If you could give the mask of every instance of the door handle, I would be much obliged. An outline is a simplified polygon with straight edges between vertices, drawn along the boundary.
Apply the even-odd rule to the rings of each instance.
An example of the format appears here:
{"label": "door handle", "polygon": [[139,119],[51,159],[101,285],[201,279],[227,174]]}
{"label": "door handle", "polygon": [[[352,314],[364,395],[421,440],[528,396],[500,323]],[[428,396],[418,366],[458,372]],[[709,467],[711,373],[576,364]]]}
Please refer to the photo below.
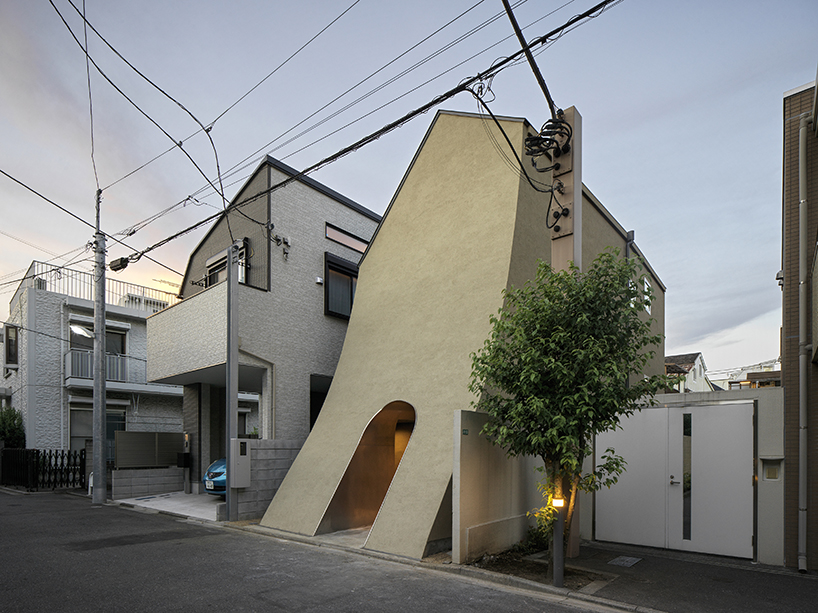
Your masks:
{"label": "door handle", "polygon": [[675,481],[674,479],[674,475],[670,475],[670,485],[676,485],[680,484],[680,481]]}

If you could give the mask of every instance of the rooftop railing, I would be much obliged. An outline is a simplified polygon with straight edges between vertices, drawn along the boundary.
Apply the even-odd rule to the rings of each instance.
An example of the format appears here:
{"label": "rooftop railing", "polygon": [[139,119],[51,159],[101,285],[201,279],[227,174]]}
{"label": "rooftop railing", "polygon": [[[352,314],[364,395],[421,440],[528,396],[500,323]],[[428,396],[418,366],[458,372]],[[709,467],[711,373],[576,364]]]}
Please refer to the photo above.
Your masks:
{"label": "rooftop railing", "polygon": [[[13,297],[11,303],[15,303],[23,289],[32,287],[38,289],[92,301],[94,300],[94,274],[57,265],[37,261],[33,261]],[[157,312],[180,301],[177,295],[164,291],[106,278],[105,304],[126,307],[150,313]]]}

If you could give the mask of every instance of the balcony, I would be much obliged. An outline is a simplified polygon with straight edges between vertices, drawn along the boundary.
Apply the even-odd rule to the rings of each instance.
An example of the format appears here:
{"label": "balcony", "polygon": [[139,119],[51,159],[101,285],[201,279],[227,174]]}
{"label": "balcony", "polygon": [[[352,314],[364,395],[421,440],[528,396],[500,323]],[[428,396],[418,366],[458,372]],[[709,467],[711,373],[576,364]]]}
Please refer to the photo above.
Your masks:
{"label": "balcony", "polygon": [[[146,369],[145,360],[125,355],[108,353],[106,357],[106,386],[108,390],[138,393],[144,393],[175,396],[182,396],[182,388],[177,386],[148,383],[146,379]],[[65,385],[69,388],[89,389],[93,388],[94,365],[94,356],[93,351],[82,349],[70,349],[65,355]]]}
{"label": "balcony", "polygon": [[[93,351],[78,349],[71,349],[66,355],[66,378],[93,379],[94,363]],[[106,357],[106,381],[125,382],[132,381],[127,375],[134,370],[129,367],[130,357],[126,355],[112,354],[108,353]],[[146,383],[144,375],[140,381],[133,382]]]}

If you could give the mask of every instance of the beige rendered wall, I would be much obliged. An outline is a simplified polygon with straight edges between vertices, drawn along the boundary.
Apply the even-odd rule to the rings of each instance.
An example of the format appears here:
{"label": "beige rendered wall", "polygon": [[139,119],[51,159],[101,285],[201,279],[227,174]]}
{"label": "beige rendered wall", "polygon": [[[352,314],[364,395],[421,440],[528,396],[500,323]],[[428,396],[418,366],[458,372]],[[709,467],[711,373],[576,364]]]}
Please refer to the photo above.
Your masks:
{"label": "beige rendered wall", "polygon": [[[367,540],[366,548],[417,558],[422,556],[452,476],[453,443],[451,433],[454,411],[468,409],[473,398],[467,387],[471,370],[470,353],[480,348],[489,332],[489,315],[497,312],[502,302],[501,291],[511,282],[519,284],[534,274],[537,258],[548,258],[550,246],[545,228],[545,195],[536,195],[503,160],[488,137],[482,118],[449,113],[438,113],[361,265],[355,304],[335,378],[316,425],[264,517],[261,524],[303,534],[315,534],[369,421],[391,401],[404,401],[416,410],[415,428]],[[503,120],[503,125],[519,152],[529,125],[520,120]],[[494,125],[486,124],[499,142],[505,141]]]}
{"label": "beige rendered wall", "polygon": [[454,451],[452,557],[453,563],[465,563],[478,559],[482,554],[503,551],[524,538],[529,525],[533,525],[534,519],[528,517],[527,512],[542,505],[542,498],[537,489],[537,478],[543,475],[534,469],[542,463],[529,456],[509,458],[503,449],[490,443],[480,432],[488,418],[488,414],[472,411],[456,411],[454,421]]}

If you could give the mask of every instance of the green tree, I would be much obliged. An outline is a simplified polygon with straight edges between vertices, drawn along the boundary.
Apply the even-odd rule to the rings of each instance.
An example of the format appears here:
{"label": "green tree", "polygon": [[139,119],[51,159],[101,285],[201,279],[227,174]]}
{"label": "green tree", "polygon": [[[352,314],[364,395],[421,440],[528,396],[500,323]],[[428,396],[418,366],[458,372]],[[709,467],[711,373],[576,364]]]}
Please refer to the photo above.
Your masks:
{"label": "green tree", "polygon": [[22,416],[21,412],[10,406],[5,406],[0,409],[0,440],[3,440],[6,448],[20,449],[25,448],[25,433]]}
{"label": "green tree", "polygon": [[566,534],[570,528],[578,490],[591,491],[614,484],[626,463],[609,448],[601,457],[601,463],[589,473],[582,474],[583,461],[590,455],[593,435],[618,427],[620,418],[654,402],[653,396],[669,384],[666,375],[643,376],[662,336],[651,331],[652,321],[648,314],[653,297],[651,284],[645,283],[638,260],[620,258],[618,250],[606,249],[584,273],[572,265],[567,271],[556,271],[541,261],[535,279],[521,288],[504,291],[504,306],[491,318],[492,330],[482,349],[471,356],[474,361],[469,389],[480,398],[472,404],[492,417],[481,432],[495,444],[502,446],[510,456],[529,455],[541,457],[547,476],[541,487],[546,505],[535,513],[540,526],[548,528],[556,513],[551,501],[556,497],[567,501]]}

